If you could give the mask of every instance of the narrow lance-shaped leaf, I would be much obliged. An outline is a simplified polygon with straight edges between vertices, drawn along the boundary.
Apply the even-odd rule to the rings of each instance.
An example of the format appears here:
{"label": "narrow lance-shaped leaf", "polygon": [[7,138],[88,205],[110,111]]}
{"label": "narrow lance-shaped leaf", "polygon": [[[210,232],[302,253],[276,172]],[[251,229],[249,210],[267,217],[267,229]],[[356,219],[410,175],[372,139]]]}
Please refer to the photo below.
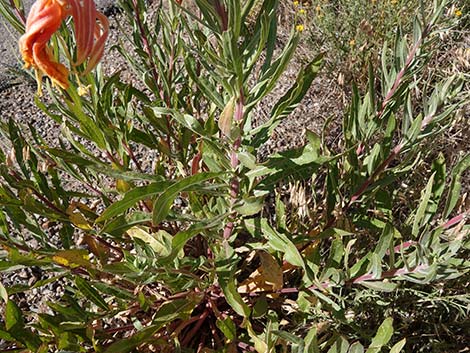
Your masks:
{"label": "narrow lance-shaped leaf", "polygon": [[251,145],[257,147],[267,141],[275,127],[279,124],[282,119],[290,114],[297,106],[303,97],[304,97],[321,68],[323,60],[323,55],[319,55],[302,70],[299,73],[295,83],[274,106],[271,112],[269,121],[257,128],[251,133],[252,139]]}
{"label": "narrow lance-shaped leaf", "polygon": [[403,339],[396,343],[391,349],[389,353],[398,353],[402,351],[402,350],[406,344],[406,338],[403,338]]}
{"label": "narrow lance-shaped leaf", "polygon": [[108,312],[109,308],[109,307],[105,300],[103,298],[96,289],[92,287],[92,285],[87,282],[84,278],[80,277],[76,277],[75,279],[75,283],[77,287],[84,296],[91,301],[100,308]]}
{"label": "narrow lance-shaped leaf", "polygon": [[10,334],[17,340],[28,347],[32,351],[36,352],[39,348],[41,344],[40,338],[32,332],[32,331],[25,327],[25,322],[21,311],[17,305],[12,300],[8,300],[6,304],[5,313],[5,327]]}
{"label": "narrow lance-shaped leaf", "polygon": [[144,186],[135,188],[126,193],[122,199],[115,202],[105,210],[101,216],[96,219],[96,223],[101,222],[122,214],[126,212],[130,208],[135,205],[138,201],[155,196],[157,194],[162,192],[168,188],[172,183],[168,181],[160,181],[162,182],[157,182]]}
{"label": "narrow lance-shaped leaf", "polygon": [[457,203],[460,196],[461,184],[461,177],[462,173],[470,167],[470,154],[463,158],[457,163],[452,172],[452,177],[447,198],[447,200],[443,214],[444,219],[448,218],[450,214],[453,210]]}
{"label": "narrow lance-shaped leaf", "polygon": [[392,336],[394,331],[393,326],[393,319],[388,316],[383,322],[378,329],[376,334],[373,339],[369,347],[365,353],[377,353],[381,351],[382,347],[386,345],[390,340]]}
{"label": "narrow lance-shaped leaf", "polygon": [[202,183],[208,180],[212,179],[221,175],[221,173],[200,173],[183,179],[168,187],[164,192],[159,195],[154,204],[152,219],[154,224],[158,224],[165,219],[168,214],[175,199],[179,193],[184,191],[191,187]]}
{"label": "narrow lance-shaped leaf", "polygon": [[414,219],[412,230],[412,235],[417,236],[420,229],[423,224],[423,221],[428,204],[431,197],[433,182],[435,174],[433,174],[429,180],[426,187],[423,191],[422,194],[422,198]]}
{"label": "narrow lance-shaped leaf", "polygon": [[301,255],[296,247],[289,238],[285,235],[278,232],[271,227],[268,223],[266,219],[262,219],[261,225],[262,231],[268,240],[268,244],[272,247],[271,248],[284,254],[284,259],[291,264],[305,269],[305,264]]}
{"label": "narrow lance-shaped leaf", "polygon": [[293,32],[286,46],[280,55],[269,67],[266,72],[263,73],[258,83],[253,87],[248,96],[251,99],[247,102],[246,111],[247,114],[264,96],[270,93],[275,86],[278,80],[282,74],[293,55],[299,40],[299,35]]}
{"label": "narrow lance-shaped leaf", "polygon": [[132,336],[118,341],[110,345],[103,353],[125,353],[132,352],[138,346],[152,339],[153,335],[163,326],[163,323],[157,323],[159,324],[149,326],[143,329]]}

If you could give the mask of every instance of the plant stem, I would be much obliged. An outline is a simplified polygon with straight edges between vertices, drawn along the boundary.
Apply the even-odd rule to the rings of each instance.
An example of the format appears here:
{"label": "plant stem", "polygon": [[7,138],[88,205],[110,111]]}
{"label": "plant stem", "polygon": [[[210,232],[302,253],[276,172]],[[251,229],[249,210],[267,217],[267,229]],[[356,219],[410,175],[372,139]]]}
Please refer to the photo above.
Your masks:
{"label": "plant stem", "polygon": [[398,73],[393,84],[391,88],[384,99],[382,103],[381,109],[377,113],[377,118],[381,119],[383,115],[388,104],[389,104],[397,90],[400,86],[402,82],[404,76],[406,72],[409,68],[414,59],[418,49],[422,44],[425,37],[430,33],[431,28],[430,24],[424,29],[420,38],[416,42],[413,46],[409,53],[407,57],[404,65]]}
{"label": "plant stem", "polygon": [[133,161],[139,171],[139,172],[143,173],[143,171],[139,162],[135,156],[132,149],[130,147],[123,139],[122,143],[132,161]]}
{"label": "plant stem", "polygon": [[[59,208],[53,203],[38,191],[34,188],[30,187],[27,188],[32,191],[37,198],[41,201],[50,209],[69,219],[69,215],[64,211]],[[22,180],[22,178],[14,171],[10,171],[10,175],[15,178],[18,182]]]}
{"label": "plant stem", "polygon": [[10,4],[11,6],[15,11],[18,16],[21,20],[23,24],[26,24],[26,18],[22,9],[18,8],[15,3],[14,0],[10,0]]}
{"label": "plant stem", "polygon": [[[145,52],[147,53],[148,59],[150,63],[152,75],[155,83],[158,89],[158,93],[161,100],[170,108],[169,98],[165,97],[164,89],[160,81],[157,66],[154,60],[155,56],[151,47],[141,19],[140,10],[138,6],[137,0],[133,0],[132,3],[135,13],[135,20],[139,29],[140,34],[143,47]],[[172,133],[171,125],[169,116],[165,116],[166,120],[166,124],[168,129],[167,142],[168,148],[171,149],[171,141],[170,137]]]}
{"label": "plant stem", "polygon": [[[240,126],[241,131],[243,123],[244,105],[244,97],[243,92],[244,91],[240,90],[240,96],[235,107],[234,116],[234,122]],[[239,164],[238,152],[241,145],[241,136],[238,136],[233,143],[230,158],[232,170],[236,173],[237,168]],[[235,205],[239,191],[239,177],[235,174],[230,182],[230,186],[231,206]],[[233,232],[234,224],[232,221],[229,221],[226,226],[223,233],[223,237],[226,242],[229,239]]]}
{"label": "plant stem", "polygon": [[181,344],[183,348],[184,347],[188,347],[187,346],[194,337],[202,325],[209,314],[209,311],[206,310],[198,317],[199,319],[195,325],[185,336]]}

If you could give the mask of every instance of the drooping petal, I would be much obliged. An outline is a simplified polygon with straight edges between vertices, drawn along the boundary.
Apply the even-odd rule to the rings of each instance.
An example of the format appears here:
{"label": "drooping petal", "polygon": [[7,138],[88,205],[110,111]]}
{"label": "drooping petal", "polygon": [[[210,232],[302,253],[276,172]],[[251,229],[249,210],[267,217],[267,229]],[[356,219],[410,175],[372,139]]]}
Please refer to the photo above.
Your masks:
{"label": "drooping petal", "polygon": [[96,8],[93,0],[69,0],[71,7],[71,12],[73,19],[75,30],[75,35],[77,47],[77,57],[74,65],[77,66],[83,63],[90,54],[92,50],[94,41],[94,31],[96,20]]}
{"label": "drooping petal", "polygon": [[68,75],[69,73],[68,69],[64,65],[53,60],[53,56],[47,46],[41,46],[38,44],[34,44],[33,49],[34,56],[36,64],[38,69],[44,73],[51,79],[53,83],[59,86],[64,89],[67,89],[69,85]]}
{"label": "drooping petal", "polygon": [[[27,19],[26,31],[19,41],[20,50],[26,67],[32,67],[36,70],[41,71],[50,77],[55,83],[64,88],[68,88],[68,78],[67,80],[68,71],[65,66],[55,61],[48,48],[47,44],[51,37],[59,28],[63,20],[66,16],[67,12],[63,3],[56,0],[38,0],[32,7]],[[41,73],[36,76],[41,78]]]}
{"label": "drooping petal", "polygon": [[65,89],[69,86],[68,76],[69,72],[66,66],[56,61],[48,45],[52,36],[60,27],[66,16],[72,15],[75,29],[76,53],[76,60],[70,64],[76,67],[88,60],[84,75],[92,70],[97,64],[103,55],[105,43],[109,32],[109,24],[106,16],[97,11],[93,0],[37,0],[33,5],[27,19],[25,34],[19,40],[20,49],[26,68],[33,67],[39,80],[43,73],[50,77],[54,83]]}
{"label": "drooping petal", "polygon": [[105,45],[109,32],[109,22],[107,18],[103,13],[97,12],[97,19],[100,21],[95,24],[95,38],[96,40],[91,51],[89,60],[87,64],[87,67],[83,74],[85,75],[91,71],[99,62],[102,56],[104,51]]}

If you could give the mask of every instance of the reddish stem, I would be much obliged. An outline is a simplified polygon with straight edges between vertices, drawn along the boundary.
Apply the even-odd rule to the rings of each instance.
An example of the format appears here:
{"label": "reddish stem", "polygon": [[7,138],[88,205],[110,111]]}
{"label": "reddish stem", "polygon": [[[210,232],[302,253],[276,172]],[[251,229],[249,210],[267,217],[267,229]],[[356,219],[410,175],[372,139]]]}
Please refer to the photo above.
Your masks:
{"label": "reddish stem", "polygon": [[[138,26],[139,30],[141,36],[142,44],[150,62],[152,75],[159,92],[160,99],[166,103],[169,108],[170,106],[169,98],[165,96],[163,87],[160,83],[159,77],[156,64],[154,59],[155,57],[152,48],[149,44],[148,38],[141,20],[139,8],[137,2],[137,0],[133,0],[132,3],[134,8],[135,14],[135,20]],[[172,132],[170,120],[168,116],[166,116],[166,123],[168,130],[167,140],[168,148],[171,149],[171,141],[170,136]]]}
{"label": "reddish stem", "polygon": [[454,217],[442,225],[442,226],[444,229],[448,229],[455,225],[459,223],[466,218],[469,215],[466,211],[465,213],[463,213]]}
{"label": "reddish stem", "polygon": [[185,337],[181,343],[182,347],[187,347],[196,334],[199,330],[207,317],[209,315],[209,311],[206,310],[200,315],[199,320],[195,325],[185,336]]}
{"label": "reddish stem", "polygon": [[15,11],[18,16],[24,25],[26,25],[26,19],[23,11],[19,9],[16,5],[13,0],[10,0],[10,5]]}
{"label": "reddish stem", "polygon": [[[242,89],[240,92],[240,97],[236,105],[234,113],[234,121],[239,124],[241,129],[243,124],[244,104],[244,97]],[[237,137],[233,144],[232,149],[230,156],[231,166],[235,172],[238,166],[239,162],[238,155],[238,151],[241,145],[241,137]],[[239,192],[239,181],[238,176],[235,175],[232,179],[230,183],[230,189],[231,203],[232,207],[235,203]],[[226,240],[228,240],[232,234],[234,223],[230,220],[224,228],[223,237]]]}
{"label": "reddish stem", "polygon": [[228,27],[228,15],[226,10],[219,0],[216,0],[214,5],[217,13],[219,15],[221,22],[221,28],[222,32],[227,31]]}
{"label": "reddish stem", "polygon": [[102,244],[108,248],[112,250],[118,254],[118,258],[119,260],[123,258],[124,253],[122,249],[111,244],[105,240],[100,237],[92,235],[90,235],[91,237]]}
{"label": "reddish stem", "polygon": [[409,68],[415,56],[418,49],[421,45],[424,39],[428,34],[431,28],[429,24],[423,31],[421,36],[418,41],[414,44],[407,57],[404,65],[397,75],[391,89],[390,89],[385,98],[383,102],[380,110],[377,114],[378,119],[379,117],[381,119],[386,107],[389,103],[393,97],[399,87],[406,72]]}
{"label": "reddish stem", "polygon": [[139,172],[143,173],[143,170],[140,164],[140,163],[135,156],[132,149],[130,147],[123,139],[122,142],[122,143],[132,161],[133,161],[139,171]]}
{"label": "reddish stem", "polygon": [[[66,217],[67,218],[69,218],[68,214],[64,211],[59,208],[49,200],[45,197],[38,191],[34,188],[30,187],[27,188],[32,191],[36,197],[44,203],[47,207],[56,212]],[[10,175],[15,178],[18,182],[22,180],[22,179],[15,171],[11,170]]]}

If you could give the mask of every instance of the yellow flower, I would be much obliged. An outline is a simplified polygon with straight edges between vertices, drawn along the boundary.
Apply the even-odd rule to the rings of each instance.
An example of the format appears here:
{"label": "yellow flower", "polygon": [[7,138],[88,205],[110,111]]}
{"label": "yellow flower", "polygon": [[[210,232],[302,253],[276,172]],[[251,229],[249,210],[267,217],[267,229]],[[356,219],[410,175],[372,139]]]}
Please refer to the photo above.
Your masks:
{"label": "yellow flower", "polygon": [[355,39],[351,39],[349,42],[350,47],[354,47],[356,44],[356,43]]}
{"label": "yellow flower", "polygon": [[462,11],[460,9],[456,9],[454,13],[456,17],[461,17],[462,15]]}
{"label": "yellow flower", "polygon": [[303,32],[304,28],[304,25],[303,24],[299,24],[295,27],[296,31],[301,32]]}
{"label": "yellow flower", "polygon": [[293,5],[296,7],[299,6],[299,1],[293,1]]}
{"label": "yellow flower", "polygon": [[77,92],[79,96],[83,96],[88,95],[91,87],[91,85],[84,86],[80,84],[77,90]]}
{"label": "yellow flower", "polygon": [[305,9],[300,9],[298,12],[299,15],[304,15],[306,13]]}
{"label": "yellow flower", "polygon": [[102,56],[109,29],[109,24],[106,16],[96,10],[93,0],[37,0],[33,5],[27,18],[25,34],[19,40],[20,51],[26,68],[33,67],[36,71],[39,89],[41,85],[41,78],[44,73],[50,77],[53,83],[64,89],[68,89],[69,83],[68,77],[69,71],[63,64],[56,62],[48,43],[52,36],[60,27],[63,21],[69,16],[73,18],[77,51],[76,60],[71,65],[76,66],[80,65],[89,59],[84,74],[92,70],[97,64]]}

